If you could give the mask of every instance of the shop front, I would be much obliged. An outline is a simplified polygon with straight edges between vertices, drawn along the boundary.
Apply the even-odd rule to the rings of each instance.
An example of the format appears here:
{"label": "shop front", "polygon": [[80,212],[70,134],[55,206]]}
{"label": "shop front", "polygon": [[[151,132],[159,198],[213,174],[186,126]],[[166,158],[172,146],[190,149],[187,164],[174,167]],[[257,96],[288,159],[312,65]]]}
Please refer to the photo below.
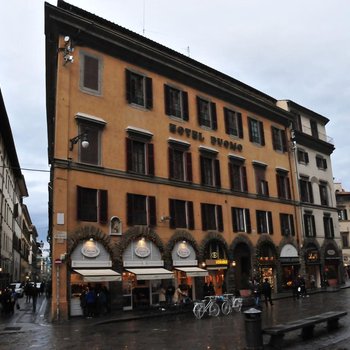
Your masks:
{"label": "shop front", "polygon": [[305,251],[304,257],[305,261],[305,273],[306,289],[312,289],[321,287],[322,283],[321,272],[321,264],[320,253],[315,244],[310,243],[306,246]]}
{"label": "shop front", "polygon": [[112,283],[119,283],[121,280],[121,275],[112,269],[112,261],[110,255],[102,243],[91,238],[90,239],[79,242],[71,254],[70,287],[70,293],[69,297],[70,307],[70,316],[80,316],[84,315],[84,298],[87,291],[93,291],[96,299],[96,305],[99,294],[102,290],[108,292]]}
{"label": "shop front", "polygon": [[334,244],[330,243],[325,246],[324,255],[324,276],[325,284],[330,286],[334,286],[340,283],[342,280],[340,277],[339,269],[341,261],[341,257],[336,246]]}
{"label": "shop front", "polygon": [[159,305],[159,294],[162,287],[166,287],[174,278],[173,272],[164,268],[164,263],[159,249],[154,242],[143,237],[130,242],[123,254],[123,262],[124,270],[122,279],[123,285],[123,309],[127,310],[148,308],[152,306]]}
{"label": "shop front", "polygon": [[298,276],[300,269],[300,260],[297,249],[291,244],[287,244],[282,247],[280,254],[279,260],[281,267],[281,282],[283,290],[291,290],[294,279]]}
{"label": "shop front", "polygon": [[273,245],[270,241],[266,241],[259,244],[257,248],[257,256],[258,276],[254,276],[258,278],[260,283],[264,282],[266,278],[274,291],[276,288],[275,278],[276,274],[276,261],[277,255],[276,250]]}
{"label": "shop front", "polygon": [[216,295],[221,295],[226,290],[225,281],[225,275],[228,268],[229,262],[227,256],[226,248],[222,242],[218,240],[212,240],[208,242],[205,251],[204,257],[204,261],[201,266],[208,271],[208,276],[205,277],[205,283],[208,285],[212,285],[214,289]]}
{"label": "shop front", "polygon": [[[189,297],[193,300],[200,298],[202,296],[201,291],[198,291],[199,286],[204,284],[204,278],[208,276],[208,271],[204,269],[198,267],[198,262],[195,251],[191,244],[185,240],[175,243],[172,253],[173,266],[175,270],[175,281],[176,289],[179,285],[183,290],[186,290]],[[199,280],[203,280],[201,284]]]}

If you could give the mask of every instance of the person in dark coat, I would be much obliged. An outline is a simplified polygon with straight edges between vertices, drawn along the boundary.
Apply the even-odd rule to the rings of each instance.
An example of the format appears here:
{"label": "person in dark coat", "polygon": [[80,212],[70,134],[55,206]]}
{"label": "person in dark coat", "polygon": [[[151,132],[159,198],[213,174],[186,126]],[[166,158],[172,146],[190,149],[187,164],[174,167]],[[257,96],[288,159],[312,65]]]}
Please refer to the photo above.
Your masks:
{"label": "person in dark coat", "polygon": [[264,296],[265,305],[267,306],[269,301],[270,305],[274,305],[273,304],[271,297],[272,289],[267,277],[265,279],[262,285],[262,292]]}

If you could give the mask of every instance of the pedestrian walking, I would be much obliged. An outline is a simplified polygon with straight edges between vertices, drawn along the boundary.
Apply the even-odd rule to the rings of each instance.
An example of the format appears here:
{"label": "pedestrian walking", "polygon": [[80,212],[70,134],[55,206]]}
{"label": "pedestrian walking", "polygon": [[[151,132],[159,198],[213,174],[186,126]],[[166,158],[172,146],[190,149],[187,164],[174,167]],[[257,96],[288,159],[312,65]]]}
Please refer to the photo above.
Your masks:
{"label": "pedestrian walking", "polygon": [[260,298],[261,294],[260,285],[258,281],[259,280],[253,279],[252,284],[252,291],[254,298],[255,302],[255,306],[259,307],[260,305]]}
{"label": "pedestrian walking", "polygon": [[96,297],[94,290],[92,288],[88,288],[86,295],[86,300],[87,314],[87,318],[91,318],[95,315],[95,311]]}
{"label": "pedestrian walking", "polygon": [[171,283],[170,283],[167,288],[166,291],[166,301],[167,305],[171,305],[173,303],[173,299],[175,291],[175,288],[173,284]]}
{"label": "pedestrian walking", "polygon": [[32,286],[31,287],[31,293],[32,301],[33,313],[37,312],[36,311],[36,308],[38,295],[38,291],[35,284]]}
{"label": "pedestrian walking", "polygon": [[262,292],[264,296],[264,301],[266,306],[267,306],[269,301],[270,305],[274,305],[273,304],[271,297],[272,290],[271,285],[266,277],[262,285]]}

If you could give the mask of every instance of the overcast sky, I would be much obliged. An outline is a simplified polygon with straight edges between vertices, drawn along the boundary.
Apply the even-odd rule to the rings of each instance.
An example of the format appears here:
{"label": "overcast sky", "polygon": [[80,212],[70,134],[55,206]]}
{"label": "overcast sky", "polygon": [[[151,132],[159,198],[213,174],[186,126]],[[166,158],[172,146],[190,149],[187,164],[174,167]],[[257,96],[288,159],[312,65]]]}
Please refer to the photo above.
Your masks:
{"label": "overcast sky", "polygon": [[[336,149],[332,156],[333,175],[336,181],[341,181],[345,189],[350,191],[350,118],[350,1],[346,0],[215,0],[176,0],[71,0],[70,3],[149,38],[241,81],[277,99],[289,99],[330,119],[327,125],[327,135],[333,138]],[[45,48],[44,25],[44,0],[12,0],[1,2],[0,21],[1,42],[0,75],[0,84],[16,145],[18,158],[28,187],[29,197],[25,199],[33,222],[39,233],[39,239],[46,240],[47,232],[47,185],[49,180],[47,154],[45,95]],[[49,0],[50,4],[57,5],[57,1]]]}

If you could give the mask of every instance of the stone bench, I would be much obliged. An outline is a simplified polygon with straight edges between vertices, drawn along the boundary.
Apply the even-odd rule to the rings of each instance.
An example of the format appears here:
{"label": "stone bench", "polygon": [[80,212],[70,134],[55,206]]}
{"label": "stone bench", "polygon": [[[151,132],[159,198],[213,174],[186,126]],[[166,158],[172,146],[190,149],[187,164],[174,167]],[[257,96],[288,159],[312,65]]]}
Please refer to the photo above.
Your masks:
{"label": "stone bench", "polygon": [[269,327],[263,329],[263,334],[267,334],[270,335],[270,340],[269,345],[273,348],[278,349],[282,349],[283,340],[285,333],[300,329],[302,330],[301,336],[304,340],[312,337],[315,325],[320,323],[327,322],[327,329],[332,330],[338,328],[338,322],[339,318],[344,317],[348,313],[344,311],[330,311],[321,314],[309,317],[302,319],[289,322]]}

